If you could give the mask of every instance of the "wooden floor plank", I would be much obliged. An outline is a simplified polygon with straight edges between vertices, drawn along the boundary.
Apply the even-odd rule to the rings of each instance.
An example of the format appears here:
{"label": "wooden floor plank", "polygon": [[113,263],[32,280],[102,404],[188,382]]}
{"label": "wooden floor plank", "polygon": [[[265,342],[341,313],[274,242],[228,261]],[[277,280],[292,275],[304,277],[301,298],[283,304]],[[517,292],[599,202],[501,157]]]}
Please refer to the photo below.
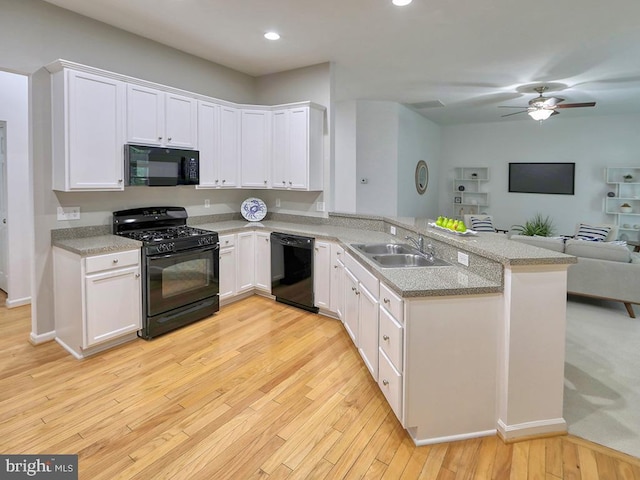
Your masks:
{"label": "wooden floor plank", "polygon": [[258,296],[223,307],[217,315],[151,341],[137,340],[79,362],[53,341],[36,347],[28,342],[31,325],[29,306],[8,310],[0,305],[0,449],[7,453],[78,453],[81,478],[94,480],[231,478],[236,479],[328,479],[367,478],[448,480],[461,479],[591,479],[640,480],[640,460],[570,435],[505,444],[497,436],[417,447],[394,415],[339,321],[312,314]]}

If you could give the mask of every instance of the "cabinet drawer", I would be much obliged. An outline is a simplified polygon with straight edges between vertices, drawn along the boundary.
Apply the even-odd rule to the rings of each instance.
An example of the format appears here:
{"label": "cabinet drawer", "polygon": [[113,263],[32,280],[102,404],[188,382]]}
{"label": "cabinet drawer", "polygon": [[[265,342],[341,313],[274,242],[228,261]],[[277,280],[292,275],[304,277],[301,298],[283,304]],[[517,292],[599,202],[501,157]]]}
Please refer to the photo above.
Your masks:
{"label": "cabinet drawer", "polygon": [[402,424],[402,376],[393,366],[382,350],[380,348],[379,353],[379,370],[378,385],[395,414]]}
{"label": "cabinet drawer", "polygon": [[230,247],[235,245],[235,236],[234,234],[230,234],[228,235],[223,235],[219,236],[219,241],[221,250],[223,248]]}
{"label": "cabinet drawer", "polygon": [[134,265],[139,263],[140,250],[131,250],[101,255],[88,257],[85,259],[86,271],[87,274],[104,270]]}
{"label": "cabinet drawer", "polygon": [[403,328],[384,308],[380,308],[379,325],[379,337],[378,341],[379,347],[386,355],[399,372],[403,372]]}
{"label": "cabinet drawer", "polygon": [[390,312],[391,314],[398,322],[403,323],[403,300],[396,293],[389,289],[386,285],[381,282],[380,285],[380,304]]}

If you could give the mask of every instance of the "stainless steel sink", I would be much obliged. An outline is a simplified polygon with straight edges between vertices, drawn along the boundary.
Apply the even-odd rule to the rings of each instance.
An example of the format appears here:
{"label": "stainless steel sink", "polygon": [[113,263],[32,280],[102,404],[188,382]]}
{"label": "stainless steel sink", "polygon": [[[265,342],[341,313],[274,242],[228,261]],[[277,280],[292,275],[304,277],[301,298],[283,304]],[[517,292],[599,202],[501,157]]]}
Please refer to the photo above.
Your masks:
{"label": "stainless steel sink", "polygon": [[387,254],[395,254],[418,253],[416,249],[409,245],[403,244],[379,243],[377,244],[354,244],[353,247],[366,254],[374,255]]}
{"label": "stainless steel sink", "polygon": [[433,267],[434,266],[450,266],[449,263],[437,258],[431,257],[422,253],[417,249],[410,245],[406,244],[379,243],[373,244],[353,244],[352,246],[361,252],[368,258],[383,268]]}

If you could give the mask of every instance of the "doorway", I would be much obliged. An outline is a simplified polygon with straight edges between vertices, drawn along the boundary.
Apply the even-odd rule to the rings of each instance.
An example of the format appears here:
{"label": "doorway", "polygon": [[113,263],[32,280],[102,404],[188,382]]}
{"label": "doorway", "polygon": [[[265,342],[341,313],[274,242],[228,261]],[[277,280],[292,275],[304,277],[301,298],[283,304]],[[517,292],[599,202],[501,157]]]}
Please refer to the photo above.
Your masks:
{"label": "doorway", "polygon": [[8,292],[7,257],[8,244],[7,225],[7,193],[6,144],[6,122],[0,121],[0,289],[6,293]]}

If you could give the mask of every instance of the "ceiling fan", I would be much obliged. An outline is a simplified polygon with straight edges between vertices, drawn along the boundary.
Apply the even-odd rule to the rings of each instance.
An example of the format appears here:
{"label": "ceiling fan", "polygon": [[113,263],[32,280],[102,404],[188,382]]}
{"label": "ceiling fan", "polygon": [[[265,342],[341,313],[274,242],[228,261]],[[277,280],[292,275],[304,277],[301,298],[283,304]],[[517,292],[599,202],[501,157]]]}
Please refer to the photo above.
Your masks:
{"label": "ceiling fan", "polygon": [[533,89],[540,95],[528,102],[529,107],[507,106],[499,106],[499,108],[519,108],[523,110],[501,116],[505,117],[522,113],[527,113],[535,120],[543,121],[553,115],[559,114],[558,109],[569,108],[593,107],[597,104],[593,102],[575,103],[561,104],[565,99],[557,97],[544,97],[542,94],[550,88],[546,86],[540,86]]}

